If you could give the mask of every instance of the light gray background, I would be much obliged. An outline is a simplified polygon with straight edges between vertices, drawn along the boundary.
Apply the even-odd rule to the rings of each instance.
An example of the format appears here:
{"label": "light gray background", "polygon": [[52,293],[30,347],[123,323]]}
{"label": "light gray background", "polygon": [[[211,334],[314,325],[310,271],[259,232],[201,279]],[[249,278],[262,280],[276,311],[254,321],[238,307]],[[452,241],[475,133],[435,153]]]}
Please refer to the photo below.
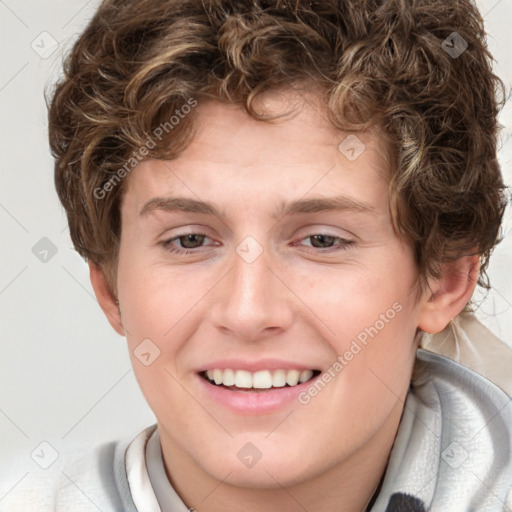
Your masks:
{"label": "light gray background", "polygon": [[[46,111],[43,95],[44,84],[51,84],[60,72],[62,54],[92,15],[99,2],[79,0],[0,0],[1,67],[0,84],[1,153],[0,226],[1,231],[0,306],[0,510],[14,510],[10,504],[13,489],[30,489],[31,480],[46,472],[30,458],[32,452],[43,454],[42,462],[53,454],[43,441],[50,443],[60,455],[51,468],[59,468],[72,449],[82,453],[103,441],[134,435],[155,420],[136,383],[124,340],[111,329],[97,303],[90,285],[87,265],[72,248],[65,217],[53,188],[53,161],[48,150]],[[494,289],[485,299],[477,313],[480,319],[512,347],[512,235],[508,234],[512,225],[512,212],[509,207],[506,218],[505,239],[495,252],[489,272]],[[478,4],[485,18],[490,48],[497,61],[496,72],[504,79],[510,99],[512,86],[512,35],[510,29],[512,18],[512,0],[479,0]],[[500,159],[507,184],[512,185],[512,97],[504,109],[501,121],[505,126]],[[45,236],[57,247],[57,253],[44,264],[33,254],[32,247]],[[59,48],[49,56],[52,38]]]}

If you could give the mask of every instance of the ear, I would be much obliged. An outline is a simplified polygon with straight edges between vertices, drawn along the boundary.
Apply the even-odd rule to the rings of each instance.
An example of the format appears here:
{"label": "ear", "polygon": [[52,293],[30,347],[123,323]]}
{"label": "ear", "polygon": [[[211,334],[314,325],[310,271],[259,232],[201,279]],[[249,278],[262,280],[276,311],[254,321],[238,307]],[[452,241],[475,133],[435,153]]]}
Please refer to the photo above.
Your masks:
{"label": "ear", "polygon": [[480,259],[478,255],[462,257],[454,261],[442,265],[442,276],[438,279],[428,280],[428,288],[422,296],[418,327],[425,332],[434,334],[443,330],[453,318],[461,312],[470,299],[475,289],[480,269]]}
{"label": "ear", "polygon": [[100,267],[89,261],[90,278],[93,289],[99,304],[110,324],[118,334],[125,337],[125,331],[122,323],[120,310],[116,299],[111,291],[107,280],[103,271]]}

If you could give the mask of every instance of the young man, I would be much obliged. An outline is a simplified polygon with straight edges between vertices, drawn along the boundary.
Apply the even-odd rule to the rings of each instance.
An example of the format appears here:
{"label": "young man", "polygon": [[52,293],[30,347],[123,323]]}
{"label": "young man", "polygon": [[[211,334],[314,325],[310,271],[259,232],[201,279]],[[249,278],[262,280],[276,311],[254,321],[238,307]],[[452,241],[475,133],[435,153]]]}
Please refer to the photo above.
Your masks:
{"label": "young man", "polygon": [[[56,510],[196,511],[502,511],[512,485],[512,413],[507,348],[476,323],[468,307],[477,282],[485,286],[485,267],[497,239],[505,202],[496,151],[498,100],[480,14],[469,1],[285,1],[113,0],[104,2],[73,49],[50,104],[50,140],[56,160],[56,188],[67,212],[74,247],[89,261],[92,286],[111,326],[126,338],[135,374],[157,421],[135,438],[100,447],[89,457],[71,465],[56,489]],[[418,347],[432,340],[428,333],[455,345],[463,335],[486,351],[487,343],[501,355],[491,381],[459,363]]]}

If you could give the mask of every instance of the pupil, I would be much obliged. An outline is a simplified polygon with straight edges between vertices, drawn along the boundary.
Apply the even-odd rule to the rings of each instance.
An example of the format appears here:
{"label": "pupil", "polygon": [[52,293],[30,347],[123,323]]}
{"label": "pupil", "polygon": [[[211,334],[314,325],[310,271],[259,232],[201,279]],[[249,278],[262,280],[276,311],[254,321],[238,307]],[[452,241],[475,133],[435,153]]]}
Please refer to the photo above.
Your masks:
{"label": "pupil", "polygon": [[[201,244],[204,239],[204,235],[191,234],[180,237],[180,241],[184,248],[193,248],[197,247],[194,244],[193,238],[199,238],[199,245],[202,245]],[[192,246],[187,245],[190,241],[192,244]],[[197,244],[197,240],[195,243]]]}
{"label": "pupil", "polygon": [[312,241],[312,245],[315,247],[322,247],[322,245],[316,245],[316,243],[319,239],[321,243],[322,241],[330,246],[333,241],[334,241],[335,237],[328,235],[315,235],[311,236]]}

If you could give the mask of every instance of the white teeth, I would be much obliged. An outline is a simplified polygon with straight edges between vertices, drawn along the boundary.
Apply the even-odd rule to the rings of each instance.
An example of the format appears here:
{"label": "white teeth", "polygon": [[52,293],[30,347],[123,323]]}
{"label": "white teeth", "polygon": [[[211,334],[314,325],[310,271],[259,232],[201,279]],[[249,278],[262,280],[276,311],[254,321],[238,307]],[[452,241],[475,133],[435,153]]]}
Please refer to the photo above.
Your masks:
{"label": "white teeth", "polygon": [[234,370],[230,369],[229,369],[224,370],[224,371],[222,384],[226,386],[231,386],[235,385],[235,374]]}
{"label": "white teeth", "polygon": [[267,389],[272,387],[272,376],[269,370],[266,370],[255,372],[252,376],[252,387],[260,389]]}
{"label": "white teeth", "polygon": [[218,385],[231,386],[235,386],[241,388],[269,389],[273,387],[284,387],[285,385],[292,386],[308,381],[313,375],[313,370],[286,370],[282,369],[274,370],[263,370],[252,373],[246,370],[220,369],[206,370],[207,377]]}
{"label": "white teeth", "polygon": [[248,371],[242,370],[238,370],[235,374],[235,381],[234,385],[239,388],[251,388],[252,386],[252,377],[250,372]]}
{"label": "white teeth", "polygon": [[302,383],[306,382],[308,380],[312,377],[313,373],[311,370],[305,370],[300,373],[299,382]]}
{"label": "white teeth", "polygon": [[272,376],[272,387],[284,387],[286,384],[286,372],[283,370],[275,370]]}
{"label": "white teeth", "polygon": [[214,372],[214,380],[217,385],[222,384],[223,382],[223,371],[219,369],[215,369]]}
{"label": "white teeth", "polygon": [[289,386],[293,386],[297,385],[299,379],[300,373],[298,370],[291,370],[287,372],[286,377],[286,382]]}

